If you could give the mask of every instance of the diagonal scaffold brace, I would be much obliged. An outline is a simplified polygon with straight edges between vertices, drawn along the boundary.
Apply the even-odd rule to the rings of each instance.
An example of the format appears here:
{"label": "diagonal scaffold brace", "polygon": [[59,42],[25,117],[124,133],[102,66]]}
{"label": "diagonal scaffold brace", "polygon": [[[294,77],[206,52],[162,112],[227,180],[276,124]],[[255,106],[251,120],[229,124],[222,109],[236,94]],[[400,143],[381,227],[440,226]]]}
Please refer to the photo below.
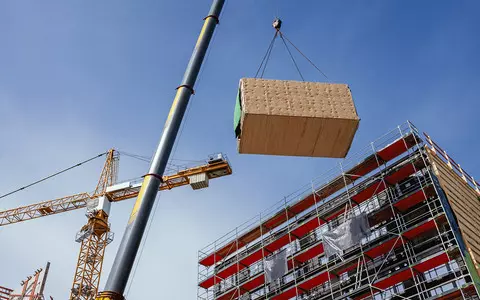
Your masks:
{"label": "diagonal scaffold brace", "polygon": [[226,0],[214,0],[208,15],[204,19],[204,23],[188,65],[181,84],[178,88],[165,124],[159,143],[147,174],[144,178],[141,189],[137,198],[108,278],[106,283],[105,290],[97,296],[96,300],[124,300],[123,295],[144,233],[153,207],[158,190],[178,132],[190,98],[194,93],[194,86],[209,45],[216,27],[219,22],[219,16]]}

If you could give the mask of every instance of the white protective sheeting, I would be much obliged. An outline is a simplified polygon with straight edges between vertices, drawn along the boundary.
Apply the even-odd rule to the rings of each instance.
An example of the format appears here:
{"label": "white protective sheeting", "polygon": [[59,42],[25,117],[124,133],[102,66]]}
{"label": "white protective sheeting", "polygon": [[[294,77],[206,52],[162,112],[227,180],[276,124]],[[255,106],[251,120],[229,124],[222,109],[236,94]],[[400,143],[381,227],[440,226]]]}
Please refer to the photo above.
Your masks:
{"label": "white protective sheeting", "polygon": [[327,257],[331,257],[336,254],[340,257],[342,256],[345,250],[351,247],[360,243],[362,239],[370,234],[370,229],[367,216],[364,212],[348,219],[333,230],[323,233],[323,240],[325,253]]}
{"label": "white protective sheeting", "polygon": [[287,253],[286,249],[281,251],[272,255],[265,259],[264,264],[264,268],[267,282],[270,283],[280,278],[287,273]]}

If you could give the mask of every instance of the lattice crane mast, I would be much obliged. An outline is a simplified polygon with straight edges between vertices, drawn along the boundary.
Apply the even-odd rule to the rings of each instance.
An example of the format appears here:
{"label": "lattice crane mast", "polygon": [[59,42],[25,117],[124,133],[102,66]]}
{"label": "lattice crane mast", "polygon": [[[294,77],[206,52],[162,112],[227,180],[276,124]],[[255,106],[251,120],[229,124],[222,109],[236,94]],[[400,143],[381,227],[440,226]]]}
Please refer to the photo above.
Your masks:
{"label": "lattice crane mast", "polygon": [[[97,294],[106,246],[114,239],[108,221],[111,203],[137,197],[141,187],[141,180],[138,180],[116,183],[118,170],[119,154],[116,150],[110,149],[99,180],[94,193],[81,193],[7,210],[0,212],[0,226],[2,226],[66,212],[79,209],[86,208],[87,224],[83,226],[76,236],[76,241],[81,243],[70,299],[94,299]],[[226,158],[220,154],[210,157],[205,164],[183,170],[171,175],[163,176],[159,190],[166,190],[187,185],[191,185],[193,189],[207,188],[210,179],[218,178],[232,174],[232,170]]]}

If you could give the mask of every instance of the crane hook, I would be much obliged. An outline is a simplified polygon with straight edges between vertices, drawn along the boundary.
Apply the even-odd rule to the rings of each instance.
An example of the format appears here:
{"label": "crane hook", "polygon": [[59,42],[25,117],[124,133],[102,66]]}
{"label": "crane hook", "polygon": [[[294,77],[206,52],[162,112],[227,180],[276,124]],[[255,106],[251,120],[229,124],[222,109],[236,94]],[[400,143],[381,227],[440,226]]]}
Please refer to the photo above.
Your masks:
{"label": "crane hook", "polygon": [[278,32],[281,29],[282,21],[280,18],[275,18],[272,24],[272,25]]}

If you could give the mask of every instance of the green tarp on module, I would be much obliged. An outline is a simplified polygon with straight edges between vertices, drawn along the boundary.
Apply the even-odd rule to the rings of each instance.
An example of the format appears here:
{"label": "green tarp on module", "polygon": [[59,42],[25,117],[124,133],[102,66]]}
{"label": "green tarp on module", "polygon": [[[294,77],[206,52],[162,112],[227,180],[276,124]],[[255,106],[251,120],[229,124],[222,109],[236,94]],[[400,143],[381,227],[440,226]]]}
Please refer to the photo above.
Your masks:
{"label": "green tarp on module", "polygon": [[234,126],[235,136],[238,138],[240,136],[241,130],[241,117],[242,113],[241,100],[241,95],[240,90],[239,88],[237,95],[235,108],[234,115]]}

